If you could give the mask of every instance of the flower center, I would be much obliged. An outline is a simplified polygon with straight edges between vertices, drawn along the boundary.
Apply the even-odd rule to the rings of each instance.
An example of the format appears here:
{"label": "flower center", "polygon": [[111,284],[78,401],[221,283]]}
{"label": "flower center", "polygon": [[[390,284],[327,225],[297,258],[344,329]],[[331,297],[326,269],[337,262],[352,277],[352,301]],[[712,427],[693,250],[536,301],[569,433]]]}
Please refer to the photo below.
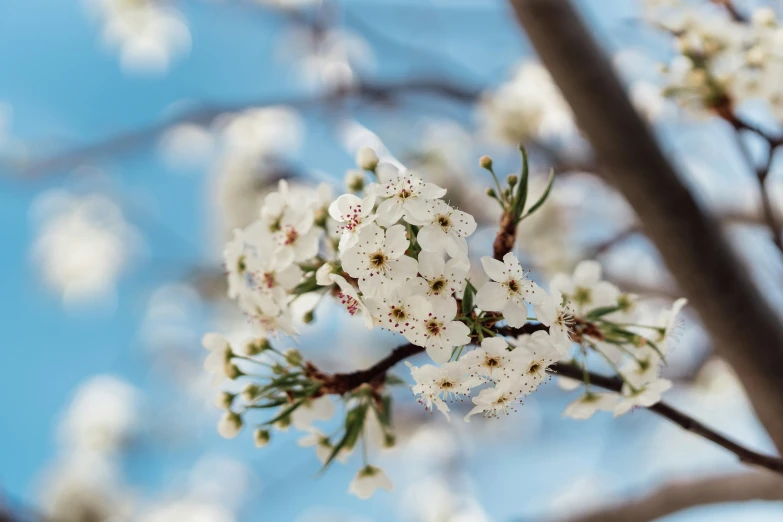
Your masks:
{"label": "flower center", "polygon": [[276,285],[275,277],[273,272],[267,272],[263,274],[263,286],[264,286],[269,289],[274,288]]}
{"label": "flower center", "polygon": [[430,282],[429,285],[432,292],[436,295],[444,289],[447,283],[447,281],[443,278],[439,278],[441,279],[436,279]]}
{"label": "flower center", "polygon": [[573,297],[574,301],[582,305],[590,303],[591,299],[591,289],[582,287],[577,287]]}
{"label": "flower center", "polygon": [[407,315],[404,309],[402,308],[392,307],[391,311],[391,315],[396,319],[400,320],[405,319]]}
{"label": "flower center", "polygon": [[437,222],[439,226],[440,226],[444,229],[451,227],[451,223],[450,218],[448,215],[438,215],[436,219]]}
{"label": "flower center", "polygon": [[246,270],[246,266],[245,257],[244,255],[240,255],[237,260],[236,264],[238,273],[241,274]]}
{"label": "flower center", "polygon": [[514,293],[518,293],[520,290],[520,284],[514,279],[510,279],[506,284],[510,292]]}
{"label": "flower center", "polygon": [[355,315],[359,310],[359,304],[358,300],[351,296],[343,293],[339,291],[338,297],[343,305],[351,316]]}
{"label": "flower center", "polygon": [[384,267],[388,258],[381,250],[370,255],[370,263],[373,268],[380,269]]}
{"label": "flower center", "polygon": [[292,245],[297,239],[299,235],[297,231],[291,226],[289,226],[285,229],[283,245]]}
{"label": "flower center", "polygon": [[426,322],[425,329],[432,335],[439,335],[439,334],[443,328],[443,324],[434,319],[431,319]]}
{"label": "flower center", "polygon": [[485,365],[491,368],[494,368],[500,366],[500,362],[499,358],[490,356],[486,356],[488,357],[485,360]]}

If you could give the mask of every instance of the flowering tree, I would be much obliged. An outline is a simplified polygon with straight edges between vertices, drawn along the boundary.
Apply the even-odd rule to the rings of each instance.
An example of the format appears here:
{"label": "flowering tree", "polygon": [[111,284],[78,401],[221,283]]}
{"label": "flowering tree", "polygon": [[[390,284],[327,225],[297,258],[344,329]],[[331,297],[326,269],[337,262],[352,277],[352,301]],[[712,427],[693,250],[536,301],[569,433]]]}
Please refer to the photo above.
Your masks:
{"label": "flowering tree", "polygon": [[[579,393],[562,414],[576,419],[646,410],[723,449],[758,470],[667,486],[639,500],[584,515],[580,520],[650,520],[693,505],[748,499],[780,499],[783,459],[754,450],[661,399],[665,392],[689,384],[670,370],[678,331],[699,325],[686,297],[709,334],[707,360],[714,352],[735,370],[760,420],[779,451],[783,448],[783,393],[778,370],[783,364],[783,330],[714,220],[753,222],[767,232],[764,239],[782,252],[780,216],[772,191],[775,154],[781,147],[781,25],[770,7],[754,9],[728,1],[645,1],[643,23],[674,43],[674,55],[666,59],[658,84],[621,84],[613,68],[566,0],[513,0],[510,4],[542,60],[522,63],[507,82],[481,90],[436,75],[390,82],[367,75],[372,52],[356,35],[336,30],[335,6],[262,5],[287,19],[293,27],[285,53],[308,84],[325,86],[313,94],[258,100],[240,106],[206,105],[181,112],[167,121],[92,146],[19,165],[29,175],[46,173],[159,137],[165,161],[205,163],[216,174],[220,228],[233,231],[223,251],[225,285],[207,274],[218,300],[228,297],[250,326],[204,335],[202,344],[209,352],[205,365],[218,389],[215,403],[223,412],[217,429],[226,439],[248,434],[259,447],[275,443],[280,430],[301,430],[299,445],[313,449],[325,469],[357,453],[356,475],[346,489],[362,499],[393,486],[395,476],[382,470],[375,453],[397,443],[398,413],[408,401],[455,422],[491,422],[514,412],[553,376],[562,389]],[[61,289],[64,301],[113,283],[138,235],[114,207],[95,197],[86,206],[67,195],[44,223],[35,254],[48,281]],[[750,171],[761,206],[745,209],[704,207],[641,120],[657,121],[677,104],[686,117],[723,121]],[[400,107],[408,96],[422,94],[477,109],[482,139],[455,133],[446,160],[413,147],[403,163],[388,151],[383,131],[374,133],[351,116],[352,102]],[[168,3],[95,1],[98,24],[126,71],[162,72],[186,53],[191,38],[185,17]],[[327,105],[340,143],[356,160],[345,176],[342,194],[292,159],[305,125],[296,110]],[[299,343],[328,315],[329,306],[339,306],[357,329],[380,330],[397,345],[370,365],[352,359],[378,351],[357,341],[348,348],[319,340]],[[630,238],[645,234],[656,247],[677,285],[616,277],[609,254]],[[624,209],[609,218],[617,233],[584,245],[588,225],[562,212],[564,200],[582,176],[591,176],[593,185],[580,188],[577,205],[587,207],[605,196]],[[95,244],[108,253],[86,264],[67,247],[85,230],[94,231]],[[518,173],[499,177],[510,144],[521,143]],[[477,176],[457,152],[467,152],[471,165],[477,160],[483,176]],[[340,366],[331,370],[318,359],[332,353]],[[373,27],[356,24],[365,36],[382,39]],[[752,104],[764,104],[757,113],[744,110]],[[438,124],[434,135],[446,134],[447,125]],[[663,295],[666,306],[650,307]]]}

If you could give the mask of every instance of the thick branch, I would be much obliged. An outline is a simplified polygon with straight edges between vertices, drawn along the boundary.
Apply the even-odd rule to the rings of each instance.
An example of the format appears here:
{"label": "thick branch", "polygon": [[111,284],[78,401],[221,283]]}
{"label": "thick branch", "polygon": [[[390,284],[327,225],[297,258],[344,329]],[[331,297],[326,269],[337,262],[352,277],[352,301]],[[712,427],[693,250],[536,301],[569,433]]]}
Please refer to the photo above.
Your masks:
{"label": "thick branch", "polygon": [[780,476],[764,471],[715,476],[688,480],[677,480],[666,484],[648,494],[621,504],[603,507],[587,514],[566,519],[562,522],[648,522],[689,508],[714,504],[741,502],[759,500],[776,501],[783,500],[783,480]]}
{"label": "thick branch", "polygon": [[669,269],[697,310],[714,339],[718,353],[733,366],[741,380],[759,416],[779,450],[783,450],[783,384],[780,377],[783,366],[783,328],[729,247],[717,224],[704,213],[664,156],[650,131],[635,111],[611,65],[592,37],[571,3],[566,0],[511,0],[518,18],[573,110],[580,127],[592,144],[598,159],[607,169],[606,175],[635,209],[646,233],[658,248]]}

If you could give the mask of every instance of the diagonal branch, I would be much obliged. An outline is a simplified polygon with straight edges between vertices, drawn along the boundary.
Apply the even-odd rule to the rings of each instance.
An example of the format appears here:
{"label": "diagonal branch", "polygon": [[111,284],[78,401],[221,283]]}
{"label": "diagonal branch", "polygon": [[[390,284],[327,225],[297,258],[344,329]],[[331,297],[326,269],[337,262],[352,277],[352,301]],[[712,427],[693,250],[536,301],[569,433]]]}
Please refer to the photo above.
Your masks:
{"label": "diagonal branch", "polygon": [[783,366],[783,327],[730,248],[719,227],[698,205],[660,149],[651,132],[634,109],[612,67],[570,2],[566,0],[510,0],[518,18],[525,28],[533,44],[572,108],[580,127],[593,146],[598,159],[606,168],[606,175],[635,209],[646,233],[656,245],[669,269],[698,312],[714,340],[717,352],[733,366],[742,382],[761,421],[779,450],[783,450],[783,384],[780,377]]}
{"label": "diagonal branch", "polygon": [[480,97],[481,90],[477,88],[467,87],[438,78],[415,78],[398,81],[378,83],[366,81],[352,88],[332,91],[321,95],[299,95],[261,98],[234,104],[207,104],[159,123],[155,123],[115,135],[105,140],[92,144],[75,148],[21,165],[18,170],[25,176],[38,176],[54,171],[64,171],[78,166],[85,161],[98,157],[126,152],[151,141],[173,126],[184,123],[193,123],[201,125],[211,124],[221,114],[257,107],[284,105],[303,109],[320,106],[326,107],[341,101],[354,99],[376,103],[393,103],[402,95],[415,94],[440,96],[458,103],[471,103]]}
{"label": "diagonal branch", "polygon": [[687,480],[674,480],[645,495],[620,504],[601,507],[589,513],[565,519],[561,522],[649,522],[690,508],[715,504],[743,502],[759,500],[776,501],[783,500],[783,480],[780,476],[763,471],[703,477]]}
{"label": "diagonal branch", "polygon": [[[663,402],[659,402],[647,409],[686,430],[715,444],[735,454],[745,464],[759,466],[783,475],[783,459],[759,453],[737,443],[705,425],[687,414]],[[341,373],[329,375],[321,374],[312,366],[311,373],[325,382],[321,389],[322,393],[335,394],[344,394],[366,384],[382,386],[387,372],[394,366],[405,359],[424,352],[424,348],[409,343],[396,348],[388,355],[369,368],[348,373]],[[590,384],[618,393],[622,390],[623,383],[621,379],[591,372],[587,372]],[[584,378],[584,370],[576,364],[559,362],[549,367],[548,372],[580,381]],[[528,333],[532,331],[546,329],[543,325],[531,323],[522,329],[497,329],[501,335]]]}

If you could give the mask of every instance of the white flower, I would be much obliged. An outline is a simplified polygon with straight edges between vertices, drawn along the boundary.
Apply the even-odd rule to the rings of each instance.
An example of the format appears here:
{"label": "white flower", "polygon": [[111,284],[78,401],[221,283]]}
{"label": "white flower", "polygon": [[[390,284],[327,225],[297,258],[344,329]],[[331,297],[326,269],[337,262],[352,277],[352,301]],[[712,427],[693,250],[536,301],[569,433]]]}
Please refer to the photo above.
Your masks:
{"label": "white flower", "polygon": [[351,276],[359,279],[359,288],[366,297],[373,297],[387,294],[394,286],[393,281],[398,280],[402,281],[415,277],[418,271],[418,264],[415,259],[404,255],[410,244],[405,229],[402,225],[396,225],[389,228],[385,231],[373,223],[362,229],[359,235],[359,240],[357,244],[343,253],[343,268]]}
{"label": "white flower", "polygon": [[361,169],[369,171],[373,171],[378,165],[379,159],[375,151],[368,147],[361,147],[356,154],[356,165]]}
{"label": "white flower", "polygon": [[602,270],[600,264],[594,261],[586,260],[579,263],[570,277],[565,274],[556,274],[550,282],[550,292],[558,291],[567,297],[581,313],[602,307],[616,306],[620,292],[616,286],[600,279]]}
{"label": "white flower", "polygon": [[393,484],[383,470],[374,466],[368,465],[359,470],[356,476],[350,484],[349,488],[349,492],[354,494],[361,499],[368,499],[373,495],[376,489],[381,488],[389,491],[393,489]]}
{"label": "white flower", "polygon": [[274,336],[280,333],[288,335],[294,335],[293,321],[289,307],[281,305],[274,297],[260,292],[256,292],[252,294],[241,296],[239,302],[241,307],[247,314],[261,329],[264,336],[270,335]]}
{"label": "white flower", "polygon": [[211,352],[207,357],[204,363],[204,369],[213,374],[212,385],[217,386],[224,378],[228,377],[227,373],[227,369],[230,364],[231,354],[231,347],[227,340],[219,334],[215,333],[206,333],[202,339],[202,345]]}
{"label": "white flower", "polygon": [[462,357],[459,361],[466,365],[470,372],[489,377],[496,381],[502,378],[508,378],[522,366],[520,359],[523,354],[521,350],[509,351],[509,345],[503,337],[487,337],[481,343],[481,347],[473,350]]}
{"label": "white flower", "polygon": [[218,423],[218,431],[221,436],[228,439],[235,438],[243,426],[243,422],[241,416],[231,411],[226,411]]}
{"label": "white flower", "polygon": [[370,298],[366,300],[368,306],[372,311],[372,315],[376,318],[379,325],[384,328],[407,336],[409,331],[417,327],[418,322],[411,304],[415,302],[412,298],[417,295],[423,295],[425,291],[425,282],[418,277],[404,282],[397,286],[387,295],[383,297]]}
{"label": "white flower", "polygon": [[316,455],[323,465],[326,463],[333,451],[333,447],[328,437],[327,437],[319,430],[310,427],[310,434],[298,440],[298,445],[302,447],[315,447],[316,451]]}
{"label": "white flower", "polygon": [[334,282],[331,277],[331,275],[336,273],[338,268],[336,265],[330,262],[326,262],[317,269],[315,275],[316,279],[316,283],[320,286],[332,286]]}
{"label": "white flower", "polygon": [[660,394],[672,387],[672,382],[666,379],[660,379],[646,385],[642,388],[635,391],[627,384],[624,384],[622,390],[622,397],[615,407],[614,412],[615,417],[622,415],[637,406],[649,407],[657,403],[662,399]]}
{"label": "white flower", "polygon": [[360,230],[374,221],[376,216],[372,213],[375,196],[371,195],[361,199],[352,194],[343,194],[334,201],[329,207],[329,215],[335,220],[341,224],[340,229],[342,233],[338,248],[342,252],[354,246],[358,241]]}
{"label": "white flower", "polygon": [[655,349],[648,345],[634,349],[632,346],[633,354],[633,358],[627,359],[626,363],[621,367],[620,372],[627,382],[637,388],[642,388],[648,383],[655,381],[658,379],[662,359],[659,353]]}
{"label": "white flower", "polygon": [[457,311],[457,302],[452,298],[439,298],[429,299],[423,296],[415,296],[410,299],[411,310],[418,323],[415,328],[409,331],[407,338],[416,345],[425,347],[430,358],[441,365],[450,359],[454,347],[470,344],[470,328],[462,322],[453,320]]}
{"label": "white flower", "polygon": [[328,396],[324,395],[315,399],[305,399],[302,404],[293,411],[290,416],[291,422],[295,428],[304,431],[309,430],[313,422],[319,420],[328,420],[334,415],[335,411],[334,404]]}
{"label": "white flower", "polygon": [[478,307],[485,311],[502,312],[510,327],[521,327],[527,320],[527,309],[525,302],[535,305],[541,303],[545,296],[544,292],[534,283],[526,279],[518,259],[511,253],[507,253],[501,262],[488,256],[482,257],[481,261],[485,271],[492,281],[485,283],[478,291],[475,302]]}
{"label": "white flower", "polygon": [[476,229],[477,225],[475,219],[470,214],[453,208],[440,199],[426,201],[417,201],[408,203],[409,215],[406,220],[411,224],[423,227],[417,233],[417,239],[423,250],[431,252],[447,252],[451,257],[458,258],[468,257],[468,246],[465,238],[471,235]]}
{"label": "white flower", "polygon": [[456,398],[462,395],[468,396],[472,388],[484,383],[483,379],[467,375],[467,366],[460,361],[446,363],[439,367],[427,364],[420,367],[414,366],[406,361],[406,365],[411,369],[411,374],[416,384],[411,388],[415,396],[419,396],[419,402],[424,405],[427,410],[432,411],[433,405],[449,419],[449,408],[445,401]]}
{"label": "white flower", "polygon": [[478,396],[471,399],[476,406],[466,415],[465,421],[470,423],[470,417],[481,412],[485,417],[498,417],[502,413],[508,415],[510,410],[514,411],[514,403],[519,401],[519,392],[511,381],[504,381],[496,386],[482,389]]}
{"label": "white flower", "polygon": [[462,298],[469,266],[467,259],[451,259],[446,263],[441,254],[421,251],[418,258],[420,274],[427,283],[427,295],[449,297],[455,294]]}
{"label": "white flower", "polygon": [[247,260],[245,236],[243,230],[239,229],[234,229],[234,238],[226,244],[224,251],[224,259],[228,283],[228,294],[231,299],[235,298],[242,292],[247,290],[250,285],[248,279],[250,275],[247,269]]}
{"label": "white flower", "polygon": [[378,223],[384,226],[394,225],[403,215],[408,215],[411,203],[418,201],[436,199],[445,195],[446,190],[431,183],[424,183],[421,178],[409,171],[401,173],[394,165],[383,163],[378,165],[376,172],[380,182],[372,184],[368,187],[368,193],[376,195],[386,199],[376,209]]}
{"label": "white flower", "polygon": [[511,342],[516,346],[515,351],[519,351],[528,355],[526,368],[522,368],[522,372],[529,380],[532,387],[538,386],[547,376],[546,370],[550,366],[561,359],[563,355],[561,351],[553,342],[549,334],[542,330],[533,333],[520,335],[517,339]]}
{"label": "white flower", "polygon": [[313,258],[318,252],[319,229],[314,228],[314,212],[310,209],[297,209],[289,207],[284,212],[279,223],[279,228],[273,233],[277,246],[274,255],[279,258],[278,261],[281,266],[286,266],[294,262],[301,262]]}
{"label": "white flower", "polygon": [[655,342],[658,349],[665,354],[668,350],[669,344],[672,337],[672,333],[678,325],[678,316],[683,307],[687,304],[687,299],[681,297],[673,303],[671,308],[661,312],[656,324],[661,330],[653,341]]}
{"label": "white flower", "polygon": [[219,391],[214,400],[215,406],[220,409],[226,410],[230,409],[234,399],[235,395],[224,391]]}
{"label": "white flower", "polygon": [[596,393],[590,392],[586,393],[568,405],[562,415],[580,420],[589,419],[597,411],[612,411],[615,407],[618,401],[618,396],[613,393],[600,392]]}
{"label": "white flower", "polygon": [[359,297],[353,286],[341,276],[333,274],[330,277],[332,281],[338,284],[340,291],[337,295],[337,297],[348,313],[353,316],[359,313],[364,321],[368,329],[372,329],[374,322],[372,315],[363,301]]}
{"label": "white flower", "polygon": [[570,330],[573,323],[573,315],[568,305],[562,304],[563,299],[559,291],[554,291],[551,296],[546,294],[541,302],[534,307],[537,319],[542,323],[549,326],[549,336],[556,347],[560,350],[563,355],[566,355],[570,347],[573,343],[570,336]]}

